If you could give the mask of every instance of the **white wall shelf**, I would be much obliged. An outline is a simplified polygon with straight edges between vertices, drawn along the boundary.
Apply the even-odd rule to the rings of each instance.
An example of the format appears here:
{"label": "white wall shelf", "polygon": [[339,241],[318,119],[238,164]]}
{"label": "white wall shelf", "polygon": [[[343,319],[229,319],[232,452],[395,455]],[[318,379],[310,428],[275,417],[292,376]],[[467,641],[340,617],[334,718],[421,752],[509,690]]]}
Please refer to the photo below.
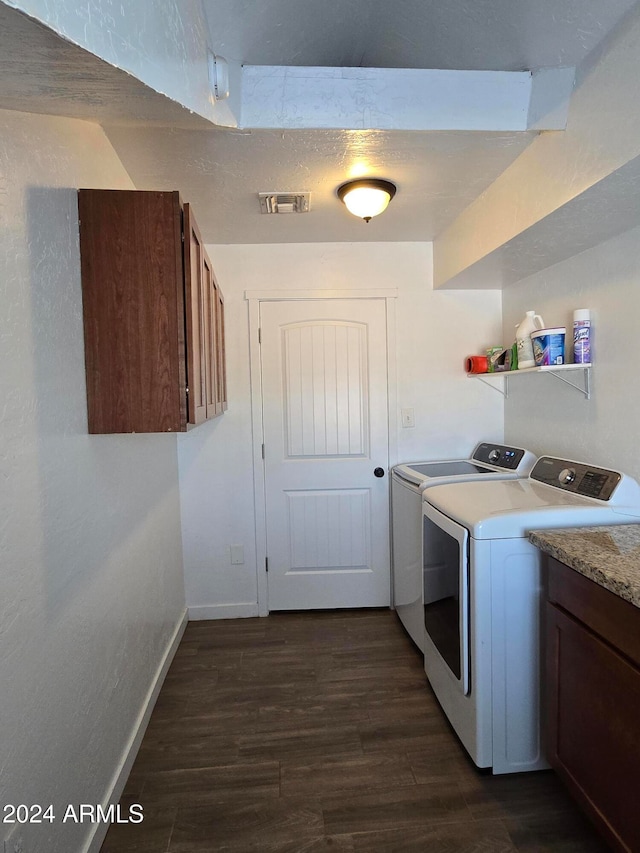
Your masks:
{"label": "white wall shelf", "polygon": [[[502,394],[507,399],[509,395],[509,380],[513,377],[518,377],[529,374],[538,373],[544,373],[550,375],[574,388],[582,393],[587,400],[591,398],[590,372],[592,365],[588,364],[573,364],[553,365],[499,372],[488,373],[466,374],[469,378],[481,380],[490,387]],[[578,384],[566,376],[567,373],[582,373],[582,384]],[[492,380],[502,379],[504,383],[497,383]]]}

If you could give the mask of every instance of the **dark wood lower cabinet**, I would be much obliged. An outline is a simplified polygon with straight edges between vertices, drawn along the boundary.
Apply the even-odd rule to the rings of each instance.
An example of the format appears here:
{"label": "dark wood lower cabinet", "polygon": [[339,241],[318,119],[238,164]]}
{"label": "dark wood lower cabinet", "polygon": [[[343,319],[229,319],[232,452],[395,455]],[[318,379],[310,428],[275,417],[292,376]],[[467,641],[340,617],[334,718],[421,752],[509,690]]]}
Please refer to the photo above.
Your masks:
{"label": "dark wood lower cabinet", "polygon": [[548,558],[548,593],[546,607],[545,739],[547,758],[613,849],[635,853],[640,850],[640,610],[552,558]]}

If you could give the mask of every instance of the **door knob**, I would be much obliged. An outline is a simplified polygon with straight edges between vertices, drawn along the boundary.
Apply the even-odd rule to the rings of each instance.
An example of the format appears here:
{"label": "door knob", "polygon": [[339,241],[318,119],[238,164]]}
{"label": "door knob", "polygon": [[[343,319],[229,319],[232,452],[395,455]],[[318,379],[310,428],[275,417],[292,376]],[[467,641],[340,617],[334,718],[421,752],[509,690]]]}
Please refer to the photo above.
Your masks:
{"label": "door knob", "polygon": [[376,467],[373,472],[375,477],[380,478],[384,477],[385,473],[385,470],[381,467]]}

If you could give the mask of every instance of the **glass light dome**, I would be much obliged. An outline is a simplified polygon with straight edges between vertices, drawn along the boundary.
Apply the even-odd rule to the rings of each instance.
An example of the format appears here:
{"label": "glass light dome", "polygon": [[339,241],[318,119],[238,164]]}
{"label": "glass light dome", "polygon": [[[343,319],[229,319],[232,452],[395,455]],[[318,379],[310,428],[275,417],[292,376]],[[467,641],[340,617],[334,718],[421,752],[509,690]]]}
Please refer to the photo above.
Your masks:
{"label": "glass light dome", "polygon": [[373,217],[383,212],[396,193],[396,187],[391,182],[379,179],[360,179],[345,183],[338,188],[337,192],[338,196],[352,214],[361,218],[368,222]]}

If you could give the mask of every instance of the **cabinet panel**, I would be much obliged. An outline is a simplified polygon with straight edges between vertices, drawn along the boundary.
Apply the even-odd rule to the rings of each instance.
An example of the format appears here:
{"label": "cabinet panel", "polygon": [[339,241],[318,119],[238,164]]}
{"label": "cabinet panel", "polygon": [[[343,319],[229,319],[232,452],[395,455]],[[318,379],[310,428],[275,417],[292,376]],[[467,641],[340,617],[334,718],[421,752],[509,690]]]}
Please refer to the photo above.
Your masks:
{"label": "cabinet panel", "polygon": [[[640,788],[640,739],[637,734],[640,715],[640,670],[632,661],[589,627],[555,604],[546,602],[546,663],[545,736],[548,759],[615,850],[640,851],[640,818],[637,808],[637,793]],[[609,593],[565,566],[550,560],[550,582],[554,596],[569,604],[576,600],[581,611],[596,612],[607,609]],[[576,590],[575,580],[582,589],[574,600],[568,594],[569,590]],[[640,614],[636,614],[635,635],[640,621]]]}
{"label": "cabinet panel", "polygon": [[89,429],[90,433],[181,430],[186,416],[184,338],[184,309],[180,202],[178,193],[81,190],[79,194],[81,261]]}
{"label": "cabinet panel", "polygon": [[217,343],[216,339],[217,333],[216,310],[216,289],[212,266],[207,254],[205,252],[203,269],[204,277],[205,312],[206,324],[206,412],[208,418],[216,417],[219,412],[217,408],[217,383],[218,379],[217,356]]}
{"label": "cabinet panel", "polygon": [[189,384],[189,422],[196,424],[222,413],[218,400],[221,377],[219,355],[218,289],[209,257],[203,245],[200,233],[191,213],[189,205],[185,203],[185,241],[189,239],[189,262],[187,280],[191,282],[190,293],[191,308],[187,308],[187,334],[193,336],[194,344],[191,355],[189,374],[193,379]]}
{"label": "cabinet panel", "polygon": [[184,206],[184,249],[185,271],[186,328],[189,345],[187,354],[188,372],[188,421],[192,424],[199,424],[207,418],[206,382],[207,343],[208,333],[206,303],[207,299],[204,263],[205,252],[199,229],[192,214],[190,206],[187,202]]}
{"label": "cabinet panel", "polygon": [[215,283],[216,317],[216,364],[217,370],[216,393],[216,413],[220,414],[227,410],[226,358],[224,298],[219,287]]}

